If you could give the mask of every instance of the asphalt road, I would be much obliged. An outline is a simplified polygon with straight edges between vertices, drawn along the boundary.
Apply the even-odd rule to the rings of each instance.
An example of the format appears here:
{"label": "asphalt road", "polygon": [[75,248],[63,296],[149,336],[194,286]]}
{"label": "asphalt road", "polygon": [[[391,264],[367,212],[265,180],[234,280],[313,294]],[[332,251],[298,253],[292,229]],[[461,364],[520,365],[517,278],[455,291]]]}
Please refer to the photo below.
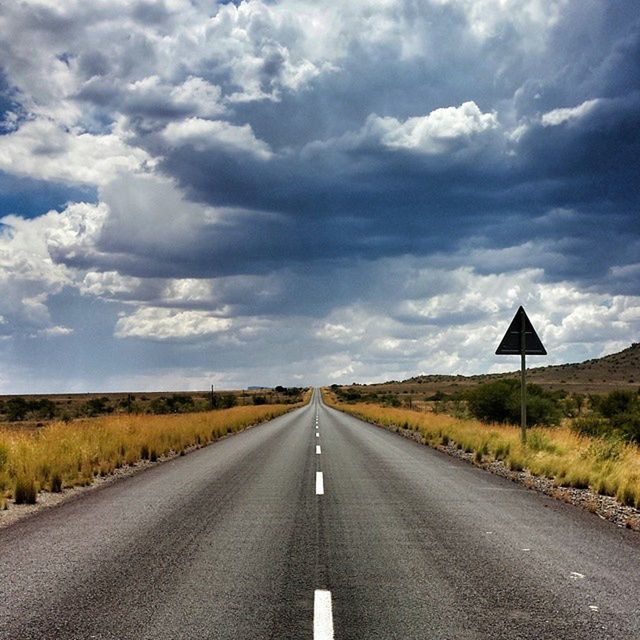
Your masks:
{"label": "asphalt road", "polygon": [[447,456],[322,406],[316,393],[310,406],[49,510],[0,531],[0,638],[5,639],[305,639],[543,639],[640,638],[640,536]]}

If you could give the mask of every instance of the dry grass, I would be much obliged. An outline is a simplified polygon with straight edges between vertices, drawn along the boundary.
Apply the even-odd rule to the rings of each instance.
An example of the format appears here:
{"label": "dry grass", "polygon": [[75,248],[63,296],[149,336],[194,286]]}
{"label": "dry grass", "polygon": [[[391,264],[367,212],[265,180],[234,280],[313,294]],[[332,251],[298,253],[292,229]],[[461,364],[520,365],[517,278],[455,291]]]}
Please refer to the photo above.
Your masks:
{"label": "dry grass", "polygon": [[416,430],[432,446],[452,444],[468,452],[475,452],[476,458],[484,461],[501,460],[513,470],[527,469],[533,474],[551,478],[558,485],[590,489],[597,493],[616,497],[623,504],[640,508],[640,447],[613,440],[604,440],[580,436],[565,427],[529,429],[528,445],[523,446],[520,441],[519,428],[505,425],[490,425],[474,420],[458,419],[448,415],[386,407],[374,404],[350,404],[338,403],[333,395],[325,391],[324,398],[328,404],[362,419],[391,428]]}
{"label": "dry grass", "polygon": [[170,415],[115,416],[82,420],[66,424],[62,422],[51,423],[35,433],[8,429],[0,432],[0,502],[12,498],[17,502],[35,502],[38,492],[44,490],[58,492],[64,487],[89,485],[96,475],[106,475],[123,466],[132,464],[142,459],[155,460],[159,457],[172,452],[180,452],[192,446],[203,445],[230,433],[240,431],[251,425],[277,417],[301,405],[262,405],[234,407],[230,409],[201,413]]}

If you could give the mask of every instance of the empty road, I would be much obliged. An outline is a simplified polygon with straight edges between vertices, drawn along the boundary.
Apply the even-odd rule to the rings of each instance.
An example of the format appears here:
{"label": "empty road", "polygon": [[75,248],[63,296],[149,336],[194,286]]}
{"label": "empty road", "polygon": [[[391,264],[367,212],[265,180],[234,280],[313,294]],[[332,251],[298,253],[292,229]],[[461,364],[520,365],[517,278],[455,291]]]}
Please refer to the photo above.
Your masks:
{"label": "empty road", "polygon": [[400,640],[417,639],[640,639],[640,536],[428,448],[325,407],[316,393],[309,406],[81,497],[0,531],[0,639],[316,639]]}

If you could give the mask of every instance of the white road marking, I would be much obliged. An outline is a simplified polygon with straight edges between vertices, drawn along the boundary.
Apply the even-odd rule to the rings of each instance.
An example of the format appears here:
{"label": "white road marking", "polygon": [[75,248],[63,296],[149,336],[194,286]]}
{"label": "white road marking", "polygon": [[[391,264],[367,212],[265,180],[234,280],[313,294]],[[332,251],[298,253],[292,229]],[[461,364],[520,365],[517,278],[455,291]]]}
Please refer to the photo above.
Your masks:
{"label": "white road marking", "polygon": [[320,445],[316,445],[316,454],[321,454],[321,449]]}
{"label": "white road marking", "polygon": [[316,438],[319,438],[319,434],[320,433],[316,432]]}
{"label": "white road marking", "polygon": [[334,636],[332,612],[331,592],[327,590],[315,590],[314,595],[314,632],[313,636],[314,640],[333,640]]}
{"label": "white road marking", "polygon": [[575,580],[584,579],[585,577],[585,575],[577,572],[571,572],[569,576],[571,579]]}
{"label": "white road marking", "polygon": [[589,605],[589,609],[593,611],[599,611],[599,607],[595,605]]}
{"label": "white road marking", "polygon": [[324,494],[323,473],[321,472],[316,472],[316,495],[322,495]]}
{"label": "white road marking", "polygon": [[532,550],[529,548],[522,548],[521,550],[524,552],[528,552]]}

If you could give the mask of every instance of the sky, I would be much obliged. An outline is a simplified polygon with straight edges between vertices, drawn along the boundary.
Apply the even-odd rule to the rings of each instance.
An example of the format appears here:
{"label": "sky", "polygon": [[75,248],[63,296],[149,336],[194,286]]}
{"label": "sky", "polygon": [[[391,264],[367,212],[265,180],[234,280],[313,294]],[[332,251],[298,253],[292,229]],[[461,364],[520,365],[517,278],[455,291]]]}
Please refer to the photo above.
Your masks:
{"label": "sky", "polygon": [[0,3],[0,393],[239,388],[251,385],[312,385],[390,380],[431,373],[473,374],[518,369],[519,358],[493,355],[518,306],[523,304],[549,354],[529,360],[532,366],[577,361],[618,351],[639,339],[640,317],[640,19],[637,0],[254,0],[222,3],[211,0],[23,0]]}

